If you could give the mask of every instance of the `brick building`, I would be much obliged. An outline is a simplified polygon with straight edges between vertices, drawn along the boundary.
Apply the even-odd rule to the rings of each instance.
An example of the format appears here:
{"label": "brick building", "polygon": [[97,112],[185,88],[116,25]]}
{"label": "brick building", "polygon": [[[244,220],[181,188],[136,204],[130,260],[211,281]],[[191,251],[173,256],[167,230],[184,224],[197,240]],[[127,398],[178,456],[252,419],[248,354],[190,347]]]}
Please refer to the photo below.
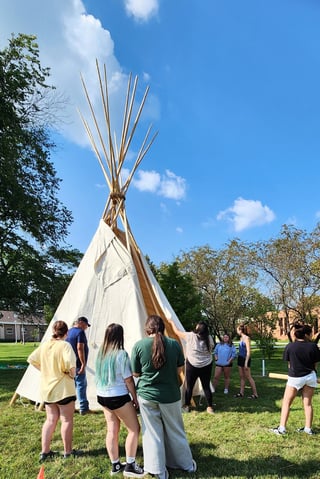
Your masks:
{"label": "brick building", "polygon": [[[274,337],[278,340],[283,340],[287,339],[287,334],[288,324],[287,326],[288,321],[284,311],[280,311],[278,314],[278,318],[275,331],[274,332]],[[316,335],[320,330],[320,308],[315,308],[312,312],[316,325],[313,332]],[[289,311],[289,324],[296,322],[294,321],[299,321],[299,317],[293,311]],[[311,324],[311,323],[307,321],[305,322]]]}

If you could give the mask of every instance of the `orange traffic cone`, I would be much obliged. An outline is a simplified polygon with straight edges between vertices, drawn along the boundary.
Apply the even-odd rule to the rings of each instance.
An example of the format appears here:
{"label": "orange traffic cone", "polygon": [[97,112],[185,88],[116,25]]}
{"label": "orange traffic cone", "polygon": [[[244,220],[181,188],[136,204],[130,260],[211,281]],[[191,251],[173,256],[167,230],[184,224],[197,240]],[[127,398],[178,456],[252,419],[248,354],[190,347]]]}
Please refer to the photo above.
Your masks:
{"label": "orange traffic cone", "polygon": [[38,474],[37,479],[45,479],[44,470],[44,465],[42,465],[40,469]]}

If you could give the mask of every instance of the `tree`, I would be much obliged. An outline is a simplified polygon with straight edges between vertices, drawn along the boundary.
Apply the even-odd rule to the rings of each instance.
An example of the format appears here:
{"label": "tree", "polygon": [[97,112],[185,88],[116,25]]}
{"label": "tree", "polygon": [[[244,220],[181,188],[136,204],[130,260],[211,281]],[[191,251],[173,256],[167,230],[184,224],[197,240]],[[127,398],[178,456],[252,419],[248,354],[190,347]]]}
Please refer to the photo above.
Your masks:
{"label": "tree", "polygon": [[268,358],[269,360],[274,353],[275,342],[274,333],[276,327],[277,317],[277,313],[273,304],[269,298],[263,295],[255,289],[252,289],[251,294],[251,298],[248,305],[248,323],[251,335],[256,342],[256,344],[262,353],[263,358]]}
{"label": "tree", "polygon": [[181,270],[185,273],[189,274],[201,297],[202,303],[202,312],[210,325],[212,330],[213,336],[221,339],[224,332],[228,332],[231,336],[235,336],[237,322],[248,315],[248,306],[250,302],[252,290],[252,286],[256,278],[255,273],[247,259],[247,251],[243,244],[237,240],[233,240],[225,248],[218,251],[206,246],[193,249],[188,252],[183,252],[178,259]]}
{"label": "tree", "polygon": [[46,255],[46,271],[47,271],[44,295],[43,299],[44,305],[44,316],[47,322],[49,323],[63,296],[65,291],[69,284],[72,278],[74,270],[77,268],[83,256],[77,249],[69,250],[71,249],[58,249],[51,246]]}
{"label": "tree", "polygon": [[180,271],[178,263],[175,260],[173,263],[169,264],[162,263],[156,273],[157,279],[161,287],[173,309],[186,330],[192,330],[197,322],[203,319],[201,309],[201,300],[200,296],[197,292],[190,275],[184,274]]}
{"label": "tree", "polygon": [[285,328],[289,333],[290,323],[294,321],[309,322],[313,325],[317,322],[313,312],[315,307],[319,305],[320,280],[319,267],[320,244],[319,239],[319,227],[309,235],[306,231],[296,228],[291,225],[284,225],[279,237],[252,245],[252,257],[257,269],[260,269],[265,285],[268,287],[274,303],[277,307],[285,312]]}
{"label": "tree", "polygon": [[55,145],[50,138],[50,129],[52,117],[50,105],[53,105],[51,94],[54,88],[46,83],[50,70],[41,66],[39,59],[39,51],[35,36],[20,34],[9,39],[9,46],[0,52],[0,288],[1,292],[0,306],[13,309],[35,307],[35,302],[27,298],[37,289],[41,290],[40,284],[44,279],[44,270],[43,266],[46,262],[46,251],[50,246],[57,247],[66,238],[68,227],[72,221],[72,215],[61,203],[58,198],[60,180],[56,177],[56,172],[50,159],[50,154]]}

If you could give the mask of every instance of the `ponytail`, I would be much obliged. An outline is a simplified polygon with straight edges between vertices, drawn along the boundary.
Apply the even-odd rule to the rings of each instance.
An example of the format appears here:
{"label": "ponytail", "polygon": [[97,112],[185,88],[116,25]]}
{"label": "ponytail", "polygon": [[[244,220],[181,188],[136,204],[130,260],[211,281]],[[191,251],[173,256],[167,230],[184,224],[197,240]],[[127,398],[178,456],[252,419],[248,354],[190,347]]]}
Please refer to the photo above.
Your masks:
{"label": "ponytail", "polygon": [[159,369],[165,364],[166,360],[165,351],[164,330],[165,328],[164,323],[161,317],[156,315],[152,315],[147,318],[145,328],[146,334],[150,336],[150,335],[154,334],[153,342],[152,347],[152,363],[155,369]]}

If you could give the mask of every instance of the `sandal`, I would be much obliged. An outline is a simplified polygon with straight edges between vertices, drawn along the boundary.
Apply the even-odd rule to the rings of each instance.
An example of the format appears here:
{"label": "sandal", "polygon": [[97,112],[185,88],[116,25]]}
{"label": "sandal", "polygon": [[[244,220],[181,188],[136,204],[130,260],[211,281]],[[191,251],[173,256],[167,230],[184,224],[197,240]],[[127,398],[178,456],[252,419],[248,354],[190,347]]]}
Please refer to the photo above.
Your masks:
{"label": "sandal", "polygon": [[258,399],[258,396],[257,396],[253,394],[250,396],[248,396],[248,399],[252,399],[253,400]]}
{"label": "sandal", "polygon": [[243,394],[242,393],[238,393],[234,395],[234,398],[243,398]]}

